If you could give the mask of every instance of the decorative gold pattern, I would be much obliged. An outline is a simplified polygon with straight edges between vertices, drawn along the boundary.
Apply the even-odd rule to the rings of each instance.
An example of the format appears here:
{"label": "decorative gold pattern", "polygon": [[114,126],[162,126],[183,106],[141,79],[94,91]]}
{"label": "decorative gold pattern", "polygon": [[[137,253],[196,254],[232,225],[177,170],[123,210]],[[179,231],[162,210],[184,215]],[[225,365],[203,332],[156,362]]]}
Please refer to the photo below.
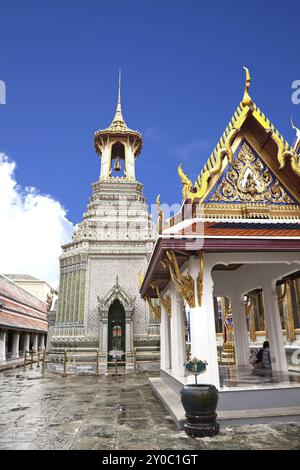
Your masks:
{"label": "decorative gold pattern", "polygon": [[161,319],[161,309],[160,305],[153,305],[152,300],[152,299],[147,296],[145,298],[149,306],[149,308],[152,313],[157,321],[160,321]]}
{"label": "decorative gold pattern", "polygon": [[177,261],[175,253],[172,251],[167,251],[166,254],[167,254],[170,273],[172,279],[177,289],[181,294],[191,308],[195,308],[194,281],[190,274],[183,275],[180,271]]}
{"label": "decorative gold pattern", "polygon": [[254,306],[253,299],[248,295],[247,295],[245,303],[245,312],[249,319],[249,325],[250,341],[252,342],[256,342],[255,322],[254,311]]}
{"label": "decorative gold pattern", "polygon": [[138,285],[139,289],[140,289],[143,283],[143,279],[144,281],[141,271],[138,271]]}
{"label": "decorative gold pattern", "polygon": [[233,141],[238,133],[238,129],[234,128],[229,133],[224,143],[224,147],[219,150],[217,154],[217,158],[215,166],[211,169],[204,172],[198,178],[195,184],[195,190],[193,193],[189,193],[189,195],[192,199],[197,198],[201,199],[206,193],[208,186],[210,178],[215,175],[219,174],[222,168],[222,164],[225,157],[227,157],[230,164],[232,163],[233,157],[233,153],[231,147]]}
{"label": "decorative gold pattern", "polygon": [[244,142],[238,154],[237,158],[233,161],[231,170],[229,169],[213,195],[210,197],[210,201],[215,202],[262,202],[291,204],[295,203],[282,187],[279,182],[269,171],[259,158],[255,156],[250,147]]}
{"label": "decorative gold pattern", "polygon": [[291,280],[287,280],[284,284],[282,294],[278,296],[278,302],[282,304],[284,312],[285,320],[285,325],[287,340],[289,342],[293,342],[296,338],[294,322],[292,305],[291,290]]}
{"label": "decorative gold pattern", "polygon": [[223,343],[221,355],[221,363],[225,365],[235,365],[235,354],[234,331],[234,327],[231,309],[231,305],[229,305],[225,315],[225,319],[223,325]]}
{"label": "decorative gold pattern", "polygon": [[161,208],[160,197],[160,195],[158,195],[156,201],[157,208],[158,214],[158,233],[160,234],[162,233],[163,219],[163,212]]}
{"label": "decorative gold pattern", "polygon": [[[246,74],[246,79],[243,99],[238,106],[224,132],[198,177],[197,182],[197,192],[188,191],[188,197],[192,199],[199,198],[204,198],[208,186],[207,181],[212,172],[218,165],[223,158],[222,157],[225,153],[226,143],[227,141],[227,152],[229,147],[228,138],[233,129],[237,133],[242,126],[249,114],[252,114],[253,118],[269,133],[270,137],[277,144],[278,150],[278,160],[282,169],[284,165],[286,157],[290,156],[293,170],[300,176],[300,163],[295,151],[290,146],[271,122],[266,117],[249,96],[250,78],[250,74],[248,69],[244,67]],[[236,134],[230,139],[232,144]],[[186,182],[190,181],[185,174]],[[186,189],[183,198],[186,198]]]}
{"label": "decorative gold pattern", "polygon": [[183,189],[182,191],[183,199],[188,198],[194,199],[197,198],[201,199],[205,194],[207,190],[210,178],[215,175],[219,174],[222,168],[222,164],[225,157],[227,157],[229,163],[232,163],[233,158],[233,154],[231,146],[233,141],[238,133],[238,129],[234,128],[230,130],[230,131],[224,142],[224,146],[218,150],[216,162],[214,167],[210,169],[205,170],[198,178],[195,183],[194,187],[192,187],[192,183],[184,173],[181,167],[182,164],[179,165],[178,170],[179,175],[183,184]]}
{"label": "decorative gold pattern", "polygon": [[245,84],[244,94],[242,102],[242,104],[246,106],[250,106],[253,103],[251,98],[249,95],[249,90],[251,82],[250,73],[247,67],[243,66],[244,69],[246,73],[246,77]]}
{"label": "decorative gold pattern", "polygon": [[168,295],[167,295],[164,297],[162,296],[159,288],[157,284],[158,283],[153,283],[153,287],[156,289],[157,295],[161,304],[166,311],[170,319],[172,315],[171,301],[171,297]]}
{"label": "decorative gold pattern", "polygon": [[183,171],[182,168],[182,162],[178,167],[178,173],[181,180],[183,186],[182,191],[182,198],[183,200],[189,197],[189,194],[192,189],[193,185],[192,181],[189,179]]}
{"label": "decorative gold pattern", "polygon": [[201,307],[202,305],[203,284],[203,269],[204,265],[203,258],[203,252],[200,252],[199,256],[200,260],[200,267],[197,279],[197,296],[198,306]]}

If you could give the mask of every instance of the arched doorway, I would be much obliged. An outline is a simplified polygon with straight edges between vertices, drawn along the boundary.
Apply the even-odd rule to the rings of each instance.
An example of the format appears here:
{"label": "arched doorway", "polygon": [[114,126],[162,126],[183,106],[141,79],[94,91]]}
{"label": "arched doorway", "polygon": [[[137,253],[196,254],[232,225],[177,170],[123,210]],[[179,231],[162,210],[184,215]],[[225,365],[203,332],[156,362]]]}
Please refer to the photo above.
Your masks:
{"label": "arched doorway", "polygon": [[[114,327],[118,326],[121,328],[120,333],[120,350],[124,351],[124,355],[122,356],[122,360],[125,360],[125,348],[126,342],[125,344],[126,330],[126,319],[125,310],[122,304],[119,299],[115,299],[109,308],[108,313],[108,343],[107,341],[108,347],[108,353],[116,348],[116,346],[113,334]],[[109,362],[113,359],[109,356]]]}

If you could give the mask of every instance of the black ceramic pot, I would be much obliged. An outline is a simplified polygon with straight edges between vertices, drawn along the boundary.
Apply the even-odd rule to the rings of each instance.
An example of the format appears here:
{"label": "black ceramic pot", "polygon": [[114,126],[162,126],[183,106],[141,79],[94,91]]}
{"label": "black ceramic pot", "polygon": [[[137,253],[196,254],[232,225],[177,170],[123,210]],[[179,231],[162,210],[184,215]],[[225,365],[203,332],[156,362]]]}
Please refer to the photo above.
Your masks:
{"label": "black ceramic pot", "polygon": [[219,431],[219,425],[216,421],[217,413],[216,415],[216,410],[218,402],[218,391],[214,385],[205,384],[186,385],[181,391],[181,398],[182,404],[185,410],[187,421],[184,425],[185,432],[192,437],[203,437],[216,435]]}

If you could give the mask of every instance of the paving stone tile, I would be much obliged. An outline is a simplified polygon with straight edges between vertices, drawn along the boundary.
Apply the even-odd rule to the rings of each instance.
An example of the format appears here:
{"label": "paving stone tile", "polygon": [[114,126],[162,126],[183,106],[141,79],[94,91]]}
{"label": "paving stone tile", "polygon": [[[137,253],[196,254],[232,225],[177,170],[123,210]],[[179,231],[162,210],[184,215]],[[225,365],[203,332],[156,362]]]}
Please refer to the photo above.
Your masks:
{"label": "paving stone tile", "polygon": [[[0,376],[0,449],[75,449],[106,450],[114,449],[125,450],[135,449],[154,450],[184,450],[191,451],[215,449],[300,449],[300,423],[287,423],[221,427],[219,434],[212,438],[189,438],[184,431],[178,429],[168,413],[152,392],[148,380],[148,373],[124,375],[120,377],[104,376],[99,377],[83,375],[64,378],[58,375],[49,374],[42,377],[39,370],[20,371],[16,374],[11,371],[2,372]],[[150,372],[151,377],[156,373]]]}
{"label": "paving stone tile", "polygon": [[108,438],[115,437],[116,435],[116,426],[109,423],[100,423],[98,424],[88,424],[82,425],[78,434],[78,437],[89,437]]}

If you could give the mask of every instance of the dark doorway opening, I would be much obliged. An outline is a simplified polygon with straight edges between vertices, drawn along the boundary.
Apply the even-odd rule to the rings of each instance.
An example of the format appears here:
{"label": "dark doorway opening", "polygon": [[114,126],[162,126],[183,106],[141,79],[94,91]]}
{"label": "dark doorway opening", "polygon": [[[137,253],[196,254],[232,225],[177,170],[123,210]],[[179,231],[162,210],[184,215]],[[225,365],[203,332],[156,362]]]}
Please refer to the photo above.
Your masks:
{"label": "dark doorway opening", "polygon": [[[116,348],[116,338],[115,333],[118,329],[119,339],[119,344],[120,348],[124,353],[121,360],[125,361],[125,339],[126,333],[125,328],[126,330],[125,310],[123,306],[120,301],[116,299],[109,308],[108,313],[108,353]],[[109,362],[113,361],[113,359],[109,354],[108,359]]]}

